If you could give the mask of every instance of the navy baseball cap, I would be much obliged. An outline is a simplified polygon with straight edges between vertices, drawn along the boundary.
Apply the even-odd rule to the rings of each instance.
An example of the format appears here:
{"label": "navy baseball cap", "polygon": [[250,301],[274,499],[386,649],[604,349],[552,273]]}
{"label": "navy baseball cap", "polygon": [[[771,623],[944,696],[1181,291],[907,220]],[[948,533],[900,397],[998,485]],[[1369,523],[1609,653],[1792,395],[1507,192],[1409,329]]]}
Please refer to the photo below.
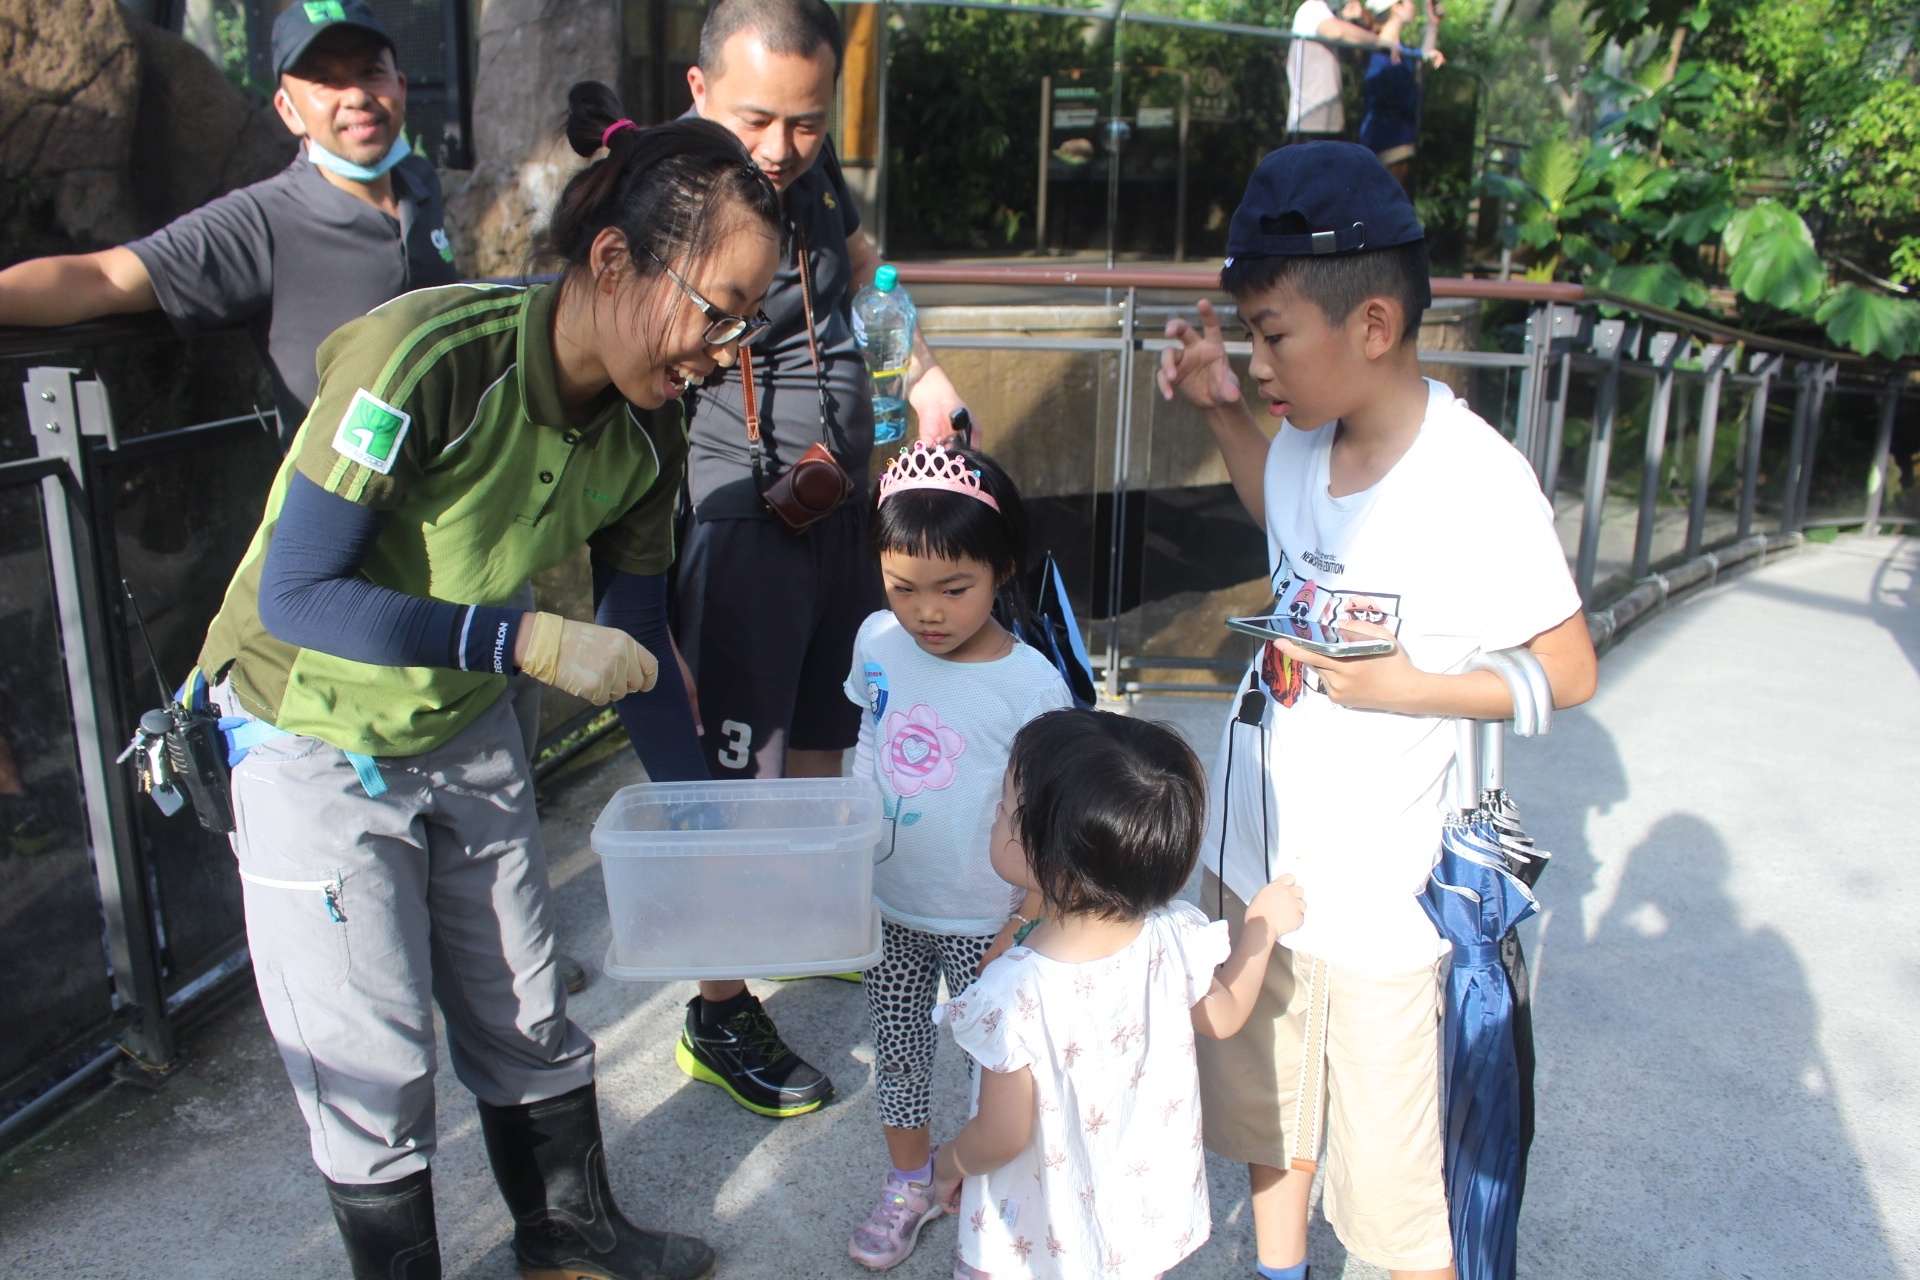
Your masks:
{"label": "navy baseball cap", "polygon": [[392,38],[380,23],[364,0],[295,0],[277,17],[272,32],[272,67],[276,79],[293,66],[322,32],[337,27],[357,28],[367,32],[398,53]]}
{"label": "navy baseball cap", "polygon": [[1309,256],[1378,250],[1420,242],[1426,237],[1412,204],[1400,184],[1371,151],[1359,145],[1337,141],[1316,141],[1285,146],[1267,155],[1258,165],[1229,224],[1226,253],[1229,266],[1237,258],[1268,256]]}

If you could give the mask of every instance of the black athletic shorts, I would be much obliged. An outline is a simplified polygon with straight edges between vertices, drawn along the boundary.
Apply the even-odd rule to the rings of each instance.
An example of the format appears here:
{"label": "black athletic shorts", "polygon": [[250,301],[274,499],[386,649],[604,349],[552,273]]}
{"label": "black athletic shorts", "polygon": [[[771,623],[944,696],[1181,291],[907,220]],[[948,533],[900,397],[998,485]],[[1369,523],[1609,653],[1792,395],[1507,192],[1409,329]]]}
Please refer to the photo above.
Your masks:
{"label": "black athletic shorts", "polygon": [[863,502],[850,502],[797,537],[769,519],[695,520],[682,552],[678,581],[678,643],[695,674],[704,733],[702,743],[709,770],[716,779],[783,777],[785,750],[844,750],[856,744],[861,709],[844,694],[855,637],[864,618],[885,605],[881,580],[867,541],[867,509]]}

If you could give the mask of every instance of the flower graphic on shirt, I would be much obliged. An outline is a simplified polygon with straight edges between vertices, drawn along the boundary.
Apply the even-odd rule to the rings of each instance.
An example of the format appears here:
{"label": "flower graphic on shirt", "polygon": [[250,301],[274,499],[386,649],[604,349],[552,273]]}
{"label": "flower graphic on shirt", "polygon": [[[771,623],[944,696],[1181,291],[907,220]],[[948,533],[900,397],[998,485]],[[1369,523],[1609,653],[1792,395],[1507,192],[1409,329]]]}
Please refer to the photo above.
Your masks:
{"label": "flower graphic on shirt", "polygon": [[921,702],[906,712],[892,712],[886,717],[885,734],[886,744],[880,756],[881,770],[887,774],[896,793],[903,797],[911,797],[925,790],[944,789],[952,784],[957,772],[955,762],[965,751],[965,740],[959,732],[942,723],[937,710]]}
{"label": "flower graphic on shirt", "polygon": [[971,1215],[970,1220],[973,1232],[977,1234],[983,1232],[986,1215],[985,1208],[981,1206]]}
{"label": "flower graphic on shirt", "polygon": [[1024,1019],[1031,1018],[1033,1014],[1037,1012],[1039,1005],[1038,999],[1030,995],[1025,988],[1017,988],[1015,994],[1020,1016]]}
{"label": "flower graphic on shirt", "polygon": [[1011,1243],[1010,1247],[1024,1265],[1030,1255],[1035,1243],[1023,1236],[1018,1236]]}
{"label": "flower graphic on shirt", "polygon": [[1057,1259],[1065,1253],[1065,1246],[1057,1237],[1051,1225],[1048,1226],[1045,1244],[1050,1256]]}
{"label": "flower graphic on shirt", "polygon": [[1116,1028],[1112,1035],[1112,1043],[1117,1053],[1124,1053],[1128,1051],[1135,1040],[1143,1039],[1145,1034],[1144,1023],[1137,1020]]}
{"label": "flower graphic on shirt", "polygon": [[1099,1108],[1089,1108],[1083,1126],[1088,1135],[1095,1135],[1111,1121]]}
{"label": "flower graphic on shirt", "polygon": [[1083,1050],[1077,1041],[1070,1041],[1064,1048],[1062,1052],[1064,1065],[1068,1070],[1072,1069]]}
{"label": "flower graphic on shirt", "polygon": [[1163,1126],[1170,1126],[1172,1119],[1176,1117],[1184,1104],[1183,1099],[1175,1098],[1170,1100],[1163,1105]]}
{"label": "flower graphic on shirt", "polygon": [[1063,1166],[1067,1158],[1065,1150],[1050,1149],[1044,1154],[1043,1163],[1046,1169],[1056,1169]]}

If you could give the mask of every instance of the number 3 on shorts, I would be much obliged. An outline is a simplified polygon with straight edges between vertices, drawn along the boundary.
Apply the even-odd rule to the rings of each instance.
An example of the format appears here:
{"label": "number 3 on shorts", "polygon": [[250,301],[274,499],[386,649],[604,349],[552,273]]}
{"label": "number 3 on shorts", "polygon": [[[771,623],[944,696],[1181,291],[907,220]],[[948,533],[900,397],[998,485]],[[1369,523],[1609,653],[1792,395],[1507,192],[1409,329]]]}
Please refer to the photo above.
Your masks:
{"label": "number 3 on shorts", "polygon": [[749,754],[752,738],[752,726],[733,720],[725,720],[721,727],[728,745],[717,754],[718,764],[729,769],[744,769],[751,759]]}

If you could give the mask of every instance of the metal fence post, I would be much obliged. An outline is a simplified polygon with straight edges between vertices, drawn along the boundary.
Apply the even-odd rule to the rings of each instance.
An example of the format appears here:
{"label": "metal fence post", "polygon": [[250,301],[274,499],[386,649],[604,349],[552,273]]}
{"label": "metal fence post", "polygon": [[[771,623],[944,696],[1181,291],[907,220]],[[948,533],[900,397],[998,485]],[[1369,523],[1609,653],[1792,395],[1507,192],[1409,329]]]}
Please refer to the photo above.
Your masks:
{"label": "metal fence post", "polygon": [[1630,576],[1636,580],[1646,575],[1650,568],[1666,435],[1670,417],[1674,378],[1674,363],[1689,342],[1679,333],[1664,332],[1653,335],[1649,345],[1649,358],[1656,368],[1656,382],[1647,429],[1639,511]]}
{"label": "metal fence post", "polygon": [[1583,603],[1591,599],[1604,513],[1610,453],[1618,406],[1619,364],[1626,346],[1627,322],[1615,320],[1597,323],[1592,338],[1592,350],[1608,362],[1597,393],[1589,450],[1580,540],[1576,563],[1576,585]]}
{"label": "metal fence post", "polygon": [[94,868],[103,910],[104,935],[117,1003],[129,1009],[133,1017],[124,1034],[125,1047],[149,1065],[163,1066],[174,1058],[174,1042],[162,990],[146,887],[132,838],[132,817],[116,760],[119,744],[114,723],[109,631],[86,506],[86,435],[102,435],[113,441],[104,387],[96,382],[79,382],[72,368],[32,367],[22,388],[38,455],[64,460],[69,476],[41,480],[49,554]]}
{"label": "metal fence post", "polygon": [[1892,436],[1904,377],[1897,373],[1889,375],[1870,465],[1867,487],[1867,502],[1862,532],[1871,535],[1877,533],[1882,506]]}
{"label": "metal fence post", "polygon": [[1837,362],[1827,361],[1814,366],[1811,403],[1807,417],[1801,458],[1793,504],[1794,517],[1793,530],[1804,527],[1808,515],[1812,484],[1813,468],[1821,433],[1827,392],[1837,378]]}
{"label": "metal fence post", "polygon": [[1525,353],[1528,359],[1522,370],[1514,439],[1515,446],[1533,464],[1538,476],[1539,470],[1536,429],[1547,355],[1551,345],[1549,304],[1533,303],[1525,327]]}
{"label": "metal fence post", "polygon": [[1799,527],[1795,512],[1804,462],[1808,412],[1811,406],[1816,378],[1816,364],[1806,361],[1796,361],[1793,372],[1796,389],[1796,399],[1787,457],[1787,472],[1781,498],[1780,532],[1791,532]]}
{"label": "metal fence post", "polygon": [[1107,696],[1116,700],[1122,695],[1121,654],[1122,601],[1127,569],[1125,540],[1126,528],[1126,499],[1130,465],[1137,288],[1128,286],[1123,304],[1121,324],[1122,344],[1118,357],[1118,376],[1113,491],[1110,531],[1108,590],[1109,619],[1106,676]]}
{"label": "metal fence post", "polygon": [[1550,505],[1555,499],[1560,469],[1565,420],[1570,394],[1573,349],[1584,318],[1578,310],[1569,306],[1555,305],[1550,308],[1549,328],[1551,343],[1548,368],[1552,376],[1546,382],[1544,389],[1548,405],[1545,430],[1536,470]]}
{"label": "metal fence post", "polygon": [[1758,380],[1750,407],[1743,462],[1737,536],[1743,540],[1751,534],[1756,509],[1758,475],[1767,406],[1771,383],[1783,365],[1783,357],[1770,353],[1755,353],[1750,359],[1749,370]]}
{"label": "metal fence post", "polygon": [[1702,354],[1707,377],[1702,392],[1697,434],[1694,469],[1685,550],[1688,559],[1699,554],[1704,542],[1704,528],[1725,362],[1732,349],[1720,344],[1709,344]]}

